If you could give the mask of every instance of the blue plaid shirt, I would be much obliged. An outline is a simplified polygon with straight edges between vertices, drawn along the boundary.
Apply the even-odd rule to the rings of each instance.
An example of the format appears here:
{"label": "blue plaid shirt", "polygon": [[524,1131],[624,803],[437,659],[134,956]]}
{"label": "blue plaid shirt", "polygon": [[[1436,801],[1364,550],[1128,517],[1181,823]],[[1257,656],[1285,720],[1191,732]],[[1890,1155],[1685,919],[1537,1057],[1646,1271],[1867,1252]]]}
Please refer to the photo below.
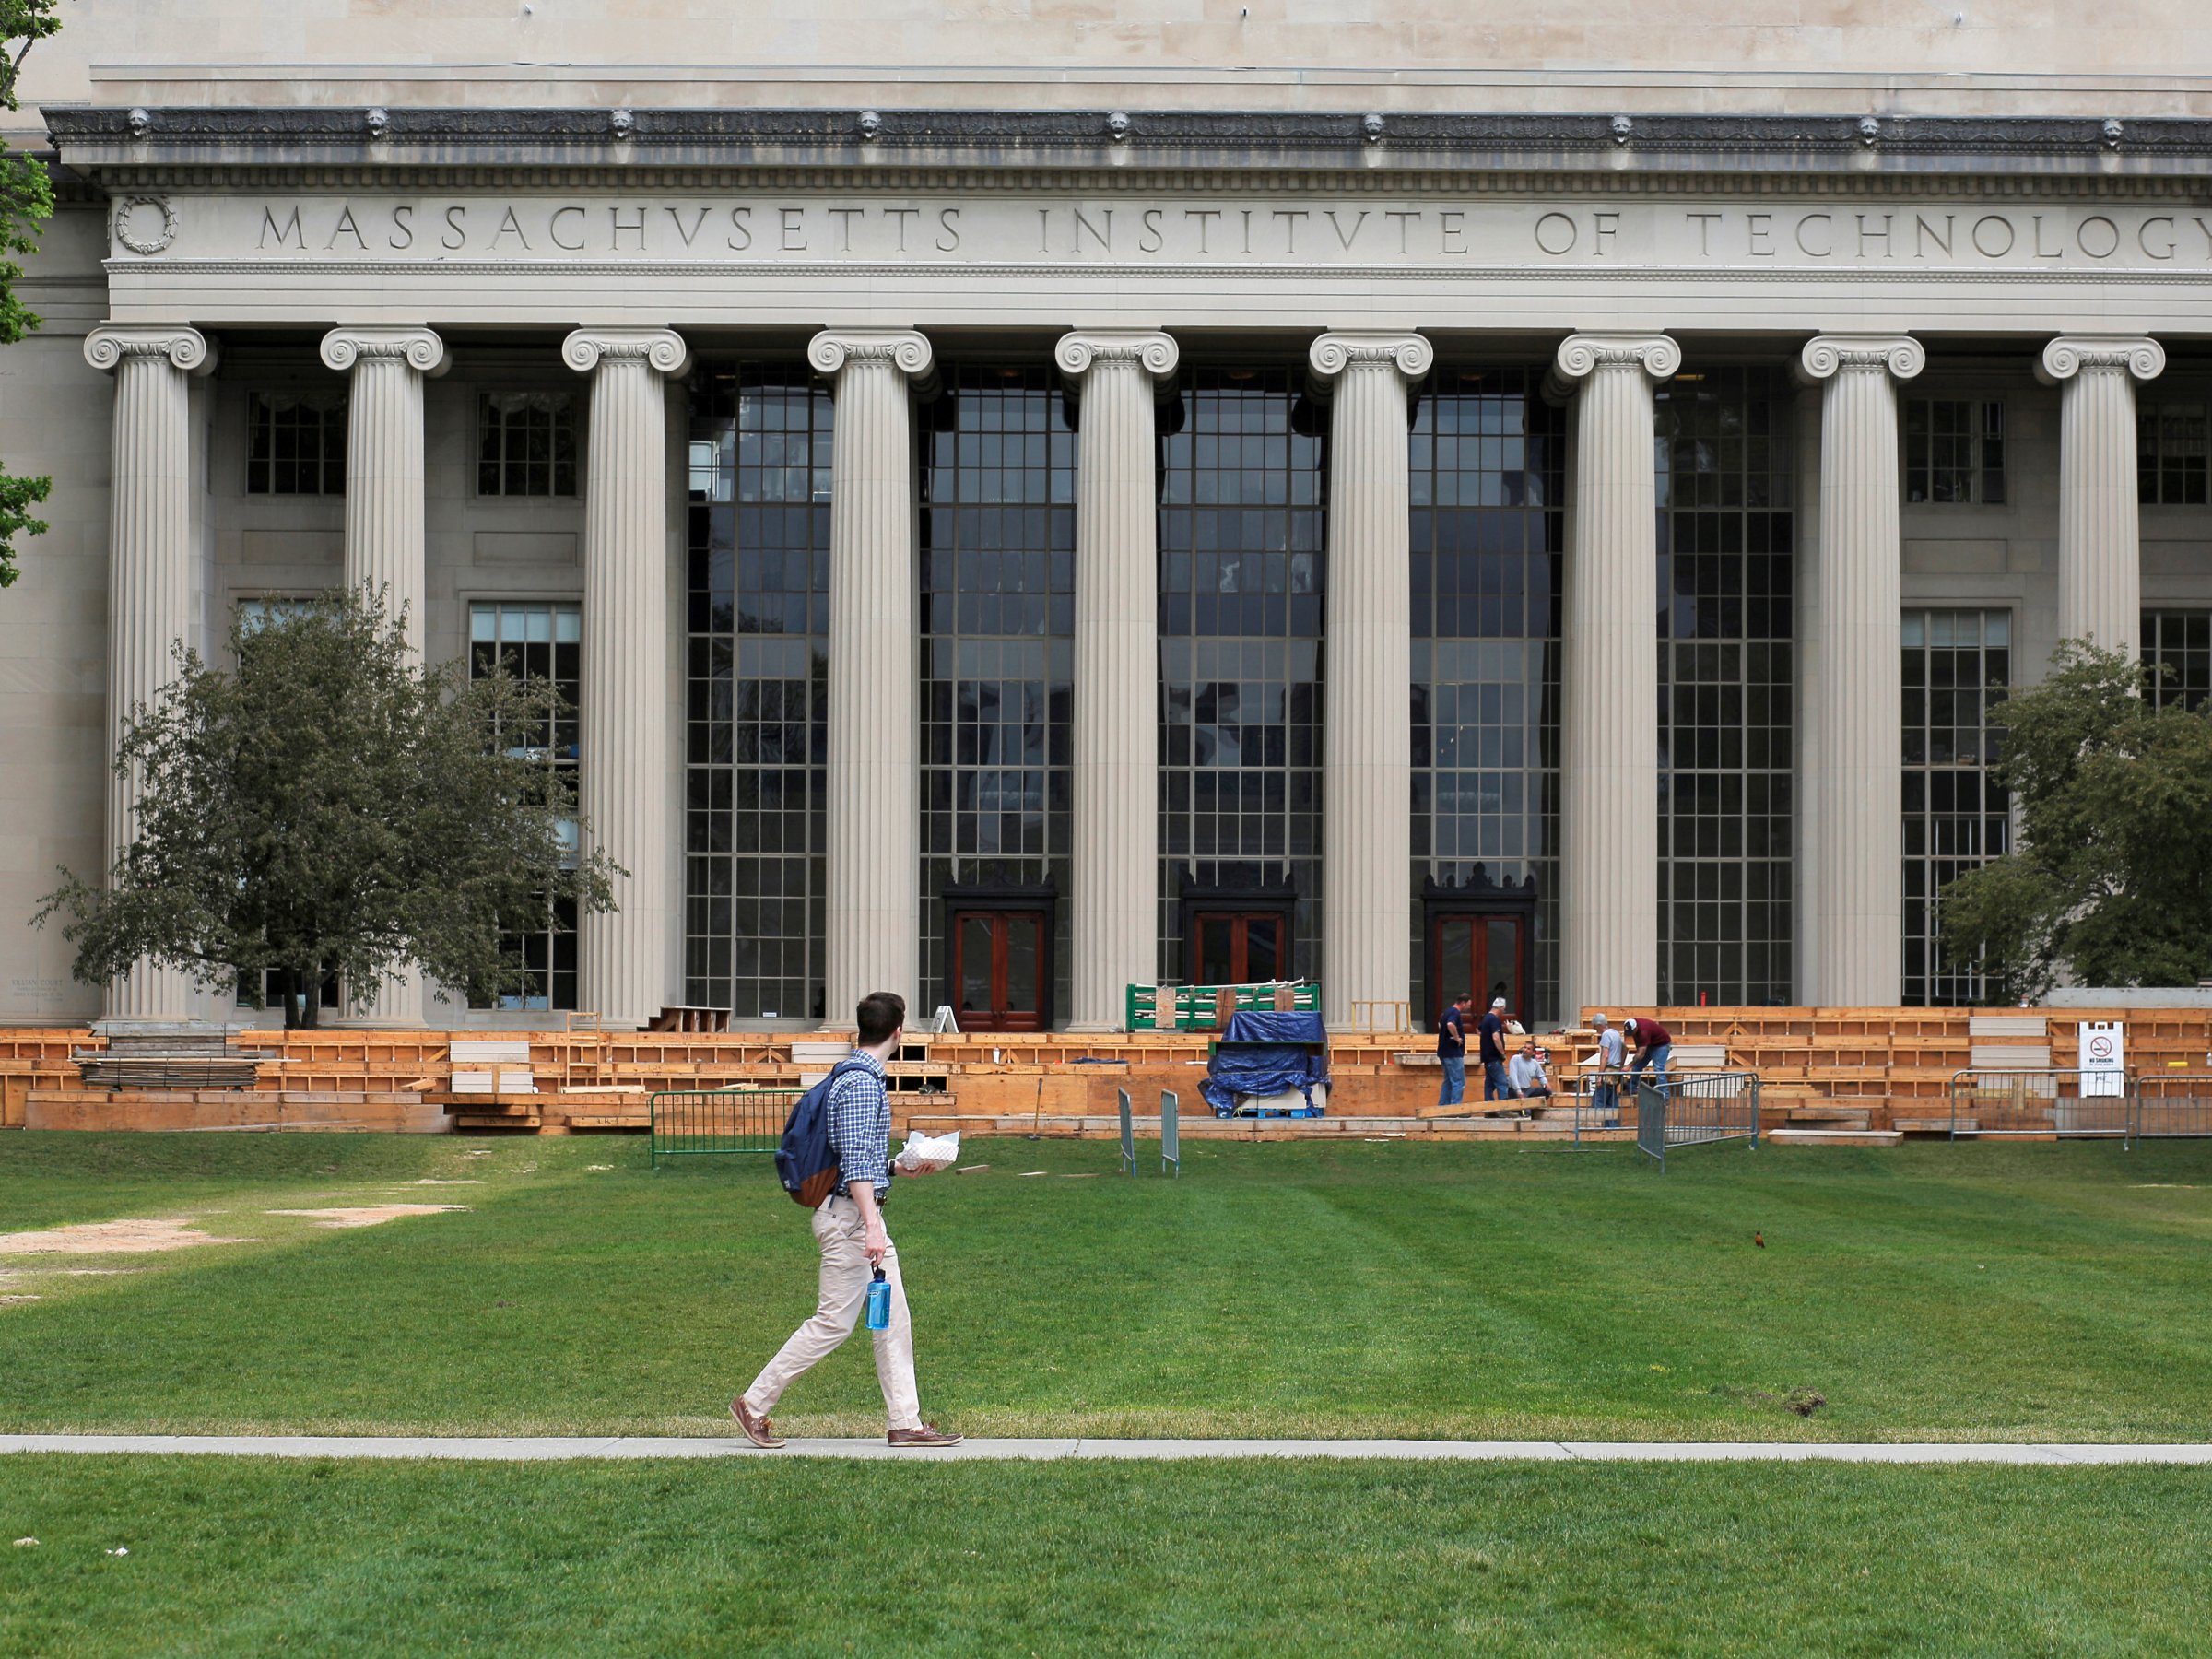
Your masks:
{"label": "blue plaid shirt", "polygon": [[836,1193],[846,1195],[851,1180],[870,1176],[879,1200],[887,1194],[890,1180],[889,1155],[890,1117],[883,1063],[871,1054],[856,1050],[830,1092],[828,1134],[830,1146],[838,1155],[841,1176]]}

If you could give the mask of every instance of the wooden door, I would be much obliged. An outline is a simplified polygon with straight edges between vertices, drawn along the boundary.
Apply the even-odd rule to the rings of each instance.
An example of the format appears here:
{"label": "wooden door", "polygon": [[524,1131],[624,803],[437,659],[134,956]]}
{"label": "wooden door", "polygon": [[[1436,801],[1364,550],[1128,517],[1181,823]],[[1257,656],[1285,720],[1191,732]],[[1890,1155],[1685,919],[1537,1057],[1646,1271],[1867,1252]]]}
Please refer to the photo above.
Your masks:
{"label": "wooden door", "polygon": [[1210,985],[1267,982],[1288,978],[1290,955],[1288,919],[1278,912],[1202,911],[1193,916],[1189,952],[1191,982]]}
{"label": "wooden door", "polygon": [[950,917],[956,1014],[962,1030],[1036,1031],[1044,1028],[1043,1011],[1051,964],[1045,914],[1041,910],[955,911]]}
{"label": "wooden door", "polygon": [[1446,912],[1432,919],[1430,948],[1430,1019],[1434,1019],[1458,993],[1469,994],[1477,1017],[1487,1011],[1494,996],[1506,998],[1508,1017],[1528,1025],[1528,916],[1518,912]]}

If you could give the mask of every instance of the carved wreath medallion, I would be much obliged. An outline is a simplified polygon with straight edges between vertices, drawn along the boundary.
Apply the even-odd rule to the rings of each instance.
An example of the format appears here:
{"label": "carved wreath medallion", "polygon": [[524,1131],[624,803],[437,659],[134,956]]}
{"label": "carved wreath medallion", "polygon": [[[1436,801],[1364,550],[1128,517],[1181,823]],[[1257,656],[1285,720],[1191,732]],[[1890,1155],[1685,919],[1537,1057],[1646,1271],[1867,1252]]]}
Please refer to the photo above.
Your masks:
{"label": "carved wreath medallion", "polygon": [[[116,205],[113,222],[115,238],[124,247],[137,254],[150,256],[164,253],[173,242],[178,222],[177,211],[166,198],[143,194],[121,198]],[[133,229],[136,209],[149,207],[159,212],[162,220],[158,234],[149,238],[138,233]]]}

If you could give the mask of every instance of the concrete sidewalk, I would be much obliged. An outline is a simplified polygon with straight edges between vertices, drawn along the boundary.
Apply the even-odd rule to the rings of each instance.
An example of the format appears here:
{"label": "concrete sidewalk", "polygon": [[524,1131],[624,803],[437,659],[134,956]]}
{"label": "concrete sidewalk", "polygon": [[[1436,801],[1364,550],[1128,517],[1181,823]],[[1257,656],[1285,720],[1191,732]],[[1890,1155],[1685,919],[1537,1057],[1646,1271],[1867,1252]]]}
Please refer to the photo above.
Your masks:
{"label": "concrete sidewalk", "polygon": [[1622,1462],[1841,1462],[1876,1464],[1977,1464],[2056,1465],[2140,1464],[2212,1465],[2212,1444],[2128,1444],[1748,1442],[1571,1442],[1549,1441],[976,1439],[947,1449],[899,1449],[874,1439],[793,1439],[782,1452],[767,1452],[735,1437],[595,1437],[555,1438],[216,1436],[0,1434],[0,1453],[155,1453],[292,1458],[421,1459],[512,1462],[739,1457],[884,1459],[898,1461],[1251,1458],[1325,1458],[1349,1460]]}

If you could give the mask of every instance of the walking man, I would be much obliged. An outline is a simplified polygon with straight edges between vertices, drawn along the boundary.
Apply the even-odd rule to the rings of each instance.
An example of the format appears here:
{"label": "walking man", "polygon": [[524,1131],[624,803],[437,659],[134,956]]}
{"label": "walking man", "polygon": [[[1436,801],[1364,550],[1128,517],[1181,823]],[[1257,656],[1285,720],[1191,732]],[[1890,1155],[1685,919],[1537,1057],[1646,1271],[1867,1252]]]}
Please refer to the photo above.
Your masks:
{"label": "walking man", "polygon": [[904,1000],[894,993],[875,992],[861,999],[857,1008],[857,1042],[850,1067],[835,1081],[828,1101],[828,1136],[839,1164],[840,1182],[832,1195],[813,1212],[812,1226],[820,1253],[818,1307],[729,1409],[754,1444],[771,1449],[784,1445],[768,1418],[789,1385],[845,1342],[862,1314],[876,1267],[882,1267],[890,1288],[889,1328],[871,1333],[876,1366],[888,1413],[889,1444],[896,1446],[950,1446],[963,1439],[922,1421],[914,1375],[911,1323],[897,1253],[881,1218],[893,1173],[888,1144],[891,1128],[884,1065],[897,1050],[905,1011]]}
{"label": "walking man", "polygon": [[1488,1010],[1478,1023],[1479,1056],[1484,1068],[1484,1101],[1508,1100],[1514,1097],[1507,1077],[1507,1057],[1504,1047],[1506,999],[1501,995],[1493,997]]}
{"label": "walking man", "polygon": [[1460,993],[1438,1019],[1437,1052],[1443,1073],[1438,1105],[1444,1106],[1459,1104],[1464,1100],[1465,1073],[1465,1024],[1472,999],[1470,993]]}
{"label": "walking man", "polygon": [[1632,1088],[1637,1076],[1648,1066],[1663,1089],[1667,1080],[1667,1069],[1673,1041],[1671,1032],[1654,1019],[1648,1018],[1630,1018],[1626,1022],[1627,1041],[1637,1051],[1628,1069]]}

